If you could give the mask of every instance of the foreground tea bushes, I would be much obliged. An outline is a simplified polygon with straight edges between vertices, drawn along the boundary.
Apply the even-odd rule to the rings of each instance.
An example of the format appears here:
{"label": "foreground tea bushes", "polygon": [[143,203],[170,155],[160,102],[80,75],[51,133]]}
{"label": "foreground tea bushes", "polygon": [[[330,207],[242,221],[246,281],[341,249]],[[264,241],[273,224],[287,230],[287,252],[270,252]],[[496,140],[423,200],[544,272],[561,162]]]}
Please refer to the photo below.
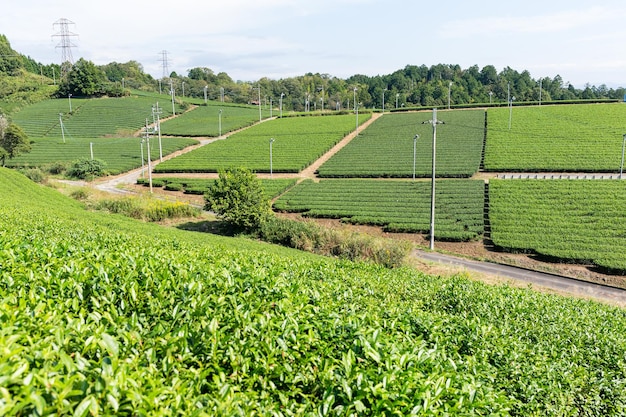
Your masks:
{"label": "foreground tea bushes", "polygon": [[488,287],[460,277],[443,278],[427,276],[408,269],[390,270],[376,266],[316,258],[306,255],[266,253],[240,241],[163,229],[116,216],[81,211],[80,205],[49,190],[30,184],[18,174],[0,169],[0,192],[15,197],[0,204],[0,414],[6,415],[420,415],[620,415],[626,407],[626,316],[622,310],[584,301],[572,300],[504,287]]}

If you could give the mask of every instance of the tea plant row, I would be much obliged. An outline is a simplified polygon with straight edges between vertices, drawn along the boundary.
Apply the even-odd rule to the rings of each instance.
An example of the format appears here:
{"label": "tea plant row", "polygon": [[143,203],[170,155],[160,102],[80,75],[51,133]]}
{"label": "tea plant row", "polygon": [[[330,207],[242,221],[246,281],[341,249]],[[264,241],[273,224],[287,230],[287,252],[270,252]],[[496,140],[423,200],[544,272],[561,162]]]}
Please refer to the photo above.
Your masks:
{"label": "tea plant row", "polygon": [[[334,218],[352,223],[382,226],[388,231],[403,232],[428,233],[430,229],[431,184],[426,181],[390,181],[342,179],[338,180],[306,181],[297,185],[279,198],[274,205],[275,209],[290,212],[299,212],[311,217]],[[484,185],[483,181],[465,180],[443,180],[436,183],[435,235],[436,239],[461,241],[475,239],[482,235],[484,228]]]}

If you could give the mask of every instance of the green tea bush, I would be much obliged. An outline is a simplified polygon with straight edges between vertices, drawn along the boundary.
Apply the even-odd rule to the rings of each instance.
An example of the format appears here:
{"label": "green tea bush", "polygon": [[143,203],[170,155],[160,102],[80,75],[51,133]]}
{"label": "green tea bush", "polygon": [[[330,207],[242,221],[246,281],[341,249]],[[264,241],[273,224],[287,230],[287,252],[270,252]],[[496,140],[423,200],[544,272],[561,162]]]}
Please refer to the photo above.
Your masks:
{"label": "green tea bush", "polygon": [[86,179],[90,177],[98,177],[104,175],[104,171],[106,164],[104,161],[97,159],[93,159],[81,158],[81,159],[74,161],[67,171],[67,176],[73,178]]}

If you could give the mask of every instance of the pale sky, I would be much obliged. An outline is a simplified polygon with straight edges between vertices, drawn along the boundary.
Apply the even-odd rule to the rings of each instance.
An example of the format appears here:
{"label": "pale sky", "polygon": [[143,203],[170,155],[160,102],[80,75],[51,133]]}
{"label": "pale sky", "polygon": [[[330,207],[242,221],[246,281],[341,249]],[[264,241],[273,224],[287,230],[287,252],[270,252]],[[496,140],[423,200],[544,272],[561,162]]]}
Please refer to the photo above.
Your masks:
{"label": "pale sky", "polygon": [[45,64],[61,62],[60,39],[52,36],[60,30],[52,24],[62,18],[74,22],[68,29],[79,36],[72,38],[74,61],[82,57],[98,65],[133,60],[140,62],[146,71],[158,79],[162,76],[162,51],[167,51],[169,69],[185,76],[192,67],[209,67],[215,72],[227,72],[234,80],[255,81],[262,77],[277,79],[296,76],[311,72],[346,78],[354,74],[385,75],[410,65],[458,64],[462,67],[493,65],[499,72],[507,66],[518,71],[528,70],[533,78],[561,76],[563,80],[581,89],[586,84],[626,88],[626,3],[622,0],[523,0],[444,1],[396,0],[182,0],[174,1],[114,0],[5,0],[0,9],[0,33],[6,35],[14,49]]}

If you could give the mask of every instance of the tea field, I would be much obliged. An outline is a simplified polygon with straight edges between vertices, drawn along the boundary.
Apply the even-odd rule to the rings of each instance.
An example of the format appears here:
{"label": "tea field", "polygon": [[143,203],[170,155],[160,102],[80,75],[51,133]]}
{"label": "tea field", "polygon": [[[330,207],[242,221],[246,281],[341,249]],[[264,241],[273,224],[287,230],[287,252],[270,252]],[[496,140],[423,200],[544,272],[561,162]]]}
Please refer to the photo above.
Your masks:
{"label": "tea field", "polygon": [[[388,113],[378,119],[318,169],[319,177],[412,177],[414,157],[414,138],[417,133],[420,137],[415,144],[415,177],[431,176],[432,169],[432,124],[424,123],[432,119],[432,112]],[[484,137],[485,115],[484,110],[463,110],[459,111],[438,111],[438,120],[446,122],[437,127],[437,151],[436,172],[438,177],[469,177],[479,170],[481,161]]]}
{"label": "tea field", "polygon": [[611,270],[626,272],[626,216],[626,189],[621,181],[578,180],[491,180],[489,184],[489,214],[491,225],[491,237],[495,245],[511,250],[534,252],[548,257],[596,265]]}
{"label": "tea field", "polygon": [[0,207],[0,415],[301,415],[479,415],[502,416],[622,415],[626,407],[626,313],[623,309],[505,286],[488,286],[460,276],[442,277],[429,276],[408,268],[388,269],[374,265],[325,259],[240,239],[230,239],[147,224],[116,215],[84,211],[81,204],[48,187],[37,186],[15,172],[0,167],[0,194],[10,196]]}
{"label": "tea field", "polygon": [[[162,134],[166,135],[175,136],[216,137],[220,135],[220,122],[221,124],[221,134],[225,134],[238,129],[249,126],[259,121],[259,111],[257,106],[232,105],[214,102],[208,102],[208,106],[199,106],[173,119],[168,120],[162,123],[161,128]],[[269,111],[263,107],[261,114],[263,118],[269,118]]]}
{"label": "tea field", "polygon": [[[274,172],[299,172],[320,157],[356,127],[354,115],[340,115],[338,116],[319,116],[293,117],[269,120],[232,135],[225,140],[216,141],[208,145],[160,164],[155,168],[155,172],[165,173],[170,172],[217,172],[221,169],[244,167],[256,172],[270,172],[270,161]],[[270,141],[273,137],[274,141],[271,145],[273,156],[270,160]],[[366,119],[372,115],[366,115],[362,118]]]}
{"label": "tea field", "polygon": [[[389,181],[346,179],[337,180],[305,181],[297,185],[279,198],[274,204],[275,209],[290,212],[299,212],[311,217],[333,218],[356,224],[364,224],[382,226],[388,231],[403,232],[429,233],[430,227],[431,184],[426,181]],[[440,240],[462,241],[475,239],[482,235],[484,228],[484,181],[464,180],[443,180],[436,182],[435,237]]]}
{"label": "tea field", "polygon": [[[552,172],[556,171],[585,172],[619,172],[626,113],[626,106],[619,104],[590,104],[519,107],[514,106],[510,114],[509,108],[491,108],[487,110],[487,137],[485,151],[484,169],[490,171],[541,171]],[[511,128],[508,127],[511,114]]]}
{"label": "tea field", "polygon": [[[63,136],[59,119],[59,113],[61,113],[66,137],[71,138],[95,138],[107,136],[130,136],[144,127],[147,119],[149,123],[153,123],[152,108],[157,102],[154,97],[144,96],[130,96],[132,97],[87,99],[71,97],[72,112],[69,111],[69,98],[47,100],[26,107],[11,116],[14,122],[21,126],[30,138],[38,138],[42,137],[59,138]],[[163,118],[171,114],[172,108],[165,103],[160,103]],[[182,110],[178,107],[177,112]]]}
{"label": "tea field", "polygon": [[[106,163],[105,170],[113,175],[128,171],[142,166],[142,146],[143,148],[144,162],[147,166],[147,144],[142,144],[142,139],[135,137],[130,138],[67,138],[64,144],[60,138],[40,138],[32,139],[32,151],[7,161],[6,166],[11,167],[43,167],[57,163],[68,164],[81,158],[91,158],[92,151],[95,159],[100,159]],[[197,143],[195,139],[185,138],[168,138],[161,139],[162,153],[166,155]],[[159,159],[159,145],[158,138],[152,137],[150,141],[150,153],[153,161]]]}

